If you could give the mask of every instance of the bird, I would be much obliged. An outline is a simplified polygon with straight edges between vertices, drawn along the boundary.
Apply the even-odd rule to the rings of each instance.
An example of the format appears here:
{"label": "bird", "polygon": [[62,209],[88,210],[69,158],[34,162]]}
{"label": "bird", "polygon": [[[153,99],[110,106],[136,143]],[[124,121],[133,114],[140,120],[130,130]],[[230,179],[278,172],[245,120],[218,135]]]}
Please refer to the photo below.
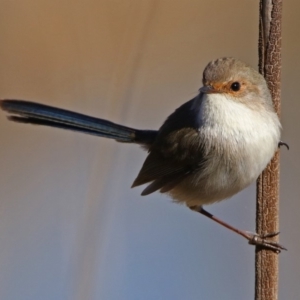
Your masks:
{"label": "bird", "polygon": [[237,59],[230,57],[222,57],[208,63],[203,72],[202,86],[196,96],[176,109],[165,121],[158,130],[141,130],[117,124],[110,121],[46,105],[24,100],[1,100],[0,107],[9,113],[8,119],[20,123],[48,126],[75,131],[112,139],[124,143],[136,143],[149,152],[136,178],[133,182],[132,187],[147,185],[141,193],[145,196],[157,191],[167,194],[176,202],[185,204],[191,209],[198,212],[246,238],[250,244],[257,245],[278,252],[285,248],[281,245],[269,239],[279,233],[270,233],[263,236],[238,229],[219,219],[205,210],[203,206],[230,198],[254,182],[273,157],[279,146],[284,145],[289,146],[280,140],[281,130],[281,123],[274,109],[271,95],[264,77],[252,67]]}

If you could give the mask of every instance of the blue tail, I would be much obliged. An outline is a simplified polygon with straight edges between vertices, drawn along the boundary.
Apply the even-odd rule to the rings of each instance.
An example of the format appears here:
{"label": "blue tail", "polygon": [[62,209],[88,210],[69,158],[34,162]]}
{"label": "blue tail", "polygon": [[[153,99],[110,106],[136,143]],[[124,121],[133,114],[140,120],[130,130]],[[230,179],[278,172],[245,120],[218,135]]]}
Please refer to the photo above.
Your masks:
{"label": "blue tail", "polygon": [[151,145],[154,141],[158,131],[148,130],[139,130],[116,124],[106,120],[85,115],[33,102],[18,100],[1,100],[0,103],[1,108],[14,115],[8,117],[10,120],[22,123],[25,123],[48,126],[65,129],[82,132],[88,134],[114,139],[119,142],[134,143],[145,145]]}

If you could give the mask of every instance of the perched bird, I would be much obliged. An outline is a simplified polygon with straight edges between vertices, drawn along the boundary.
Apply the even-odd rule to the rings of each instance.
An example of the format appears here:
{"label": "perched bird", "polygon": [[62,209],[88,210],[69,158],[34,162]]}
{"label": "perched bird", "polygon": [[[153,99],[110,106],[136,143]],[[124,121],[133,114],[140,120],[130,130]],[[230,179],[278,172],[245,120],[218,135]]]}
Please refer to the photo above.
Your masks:
{"label": "perched bird", "polygon": [[1,100],[2,109],[12,114],[9,119],[16,122],[43,125],[72,130],[113,139],[120,142],[139,144],[148,151],[148,155],[137,177],[134,181],[132,187],[148,184],[141,195],[147,195],[157,191],[168,194],[177,202],[185,203],[190,208],[199,212],[243,236],[252,244],[257,244],[278,251],[284,248],[280,245],[267,239],[278,233],[262,236],[239,230],[218,219],[203,209],[203,205],[211,204],[228,198],[239,192],[256,180],[273,156],[280,144],[285,144],[280,141],[281,124],[278,117],[274,110],[270,93],[265,80],[262,75],[246,64],[233,58],[226,57],[215,60],[209,63],[203,71],[203,85],[196,97],[180,106],[168,117],[159,130],[140,130],[127,127],[104,120],[61,109],[32,102],[17,100]]}

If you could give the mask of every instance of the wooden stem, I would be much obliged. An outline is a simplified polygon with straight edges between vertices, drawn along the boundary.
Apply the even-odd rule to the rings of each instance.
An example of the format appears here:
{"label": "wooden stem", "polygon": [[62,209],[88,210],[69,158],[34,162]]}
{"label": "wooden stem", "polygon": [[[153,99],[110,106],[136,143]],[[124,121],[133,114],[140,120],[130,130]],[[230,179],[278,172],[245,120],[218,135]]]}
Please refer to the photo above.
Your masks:
{"label": "wooden stem", "polygon": [[[276,111],[280,116],[280,96],[281,58],[281,30],[282,8],[282,0],[260,0],[260,7],[259,30],[259,71],[263,74],[266,79],[271,93]],[[279,156],[278,151],[271,162],[263,172],[257,181],[257,201],[256,224],[256,232],[261,235],[270,232],[277,232],[279,225],[278,217],[279,205]],[[268,250],[257,247],[255,257],[255,300],[278,300],[278,254]]]}

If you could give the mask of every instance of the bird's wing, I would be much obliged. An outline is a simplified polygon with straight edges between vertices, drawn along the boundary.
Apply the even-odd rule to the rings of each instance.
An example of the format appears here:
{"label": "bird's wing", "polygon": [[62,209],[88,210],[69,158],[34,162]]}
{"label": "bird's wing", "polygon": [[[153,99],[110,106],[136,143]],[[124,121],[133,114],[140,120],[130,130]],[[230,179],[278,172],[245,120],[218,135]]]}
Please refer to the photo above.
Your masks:
{"label": "bird's wing", "polygon": [[161,189],[162,192],[166,192],[170,190],[174,187],[188,175],[192,172],[188,167],[182,166],[177,166],[170,160],[153,160],[153,156],[147,156],[152,160],[146,160],[144,165],[141,170],[133,184],[132,187],[138,186],[143,184],[151,182],[144,190],[141,195],[147,195]]}
{"label": "bird's wing", "polygon": [[173,188],[188,176],[202,168],[205,161],[203,153],[203,146],[204,142],[199,130],[202,125],[201,114],[201,107],[202,99],[201,94],[191,100],[183,104],[170,115],[159,130],[155,141],[151,146],[149,150],[149,154],[132,186],[132,187],[151,182],[141,194],[146,195],[158,190],[162,192],[167,192]]}
{"label": "bird's wing", "polygon": [[142,195],[147,195],[156,191],[167,192],[172,189],[184,179],[202,167],[204,162],[203,155],[202,146],[200,142],[201,139],[198,132],[191,128],[186,128],[164,136],[163,142],[158,145],[155,144],[150,150],[150,152],[132,186],[133,187],[151,182],[142,193]]}

